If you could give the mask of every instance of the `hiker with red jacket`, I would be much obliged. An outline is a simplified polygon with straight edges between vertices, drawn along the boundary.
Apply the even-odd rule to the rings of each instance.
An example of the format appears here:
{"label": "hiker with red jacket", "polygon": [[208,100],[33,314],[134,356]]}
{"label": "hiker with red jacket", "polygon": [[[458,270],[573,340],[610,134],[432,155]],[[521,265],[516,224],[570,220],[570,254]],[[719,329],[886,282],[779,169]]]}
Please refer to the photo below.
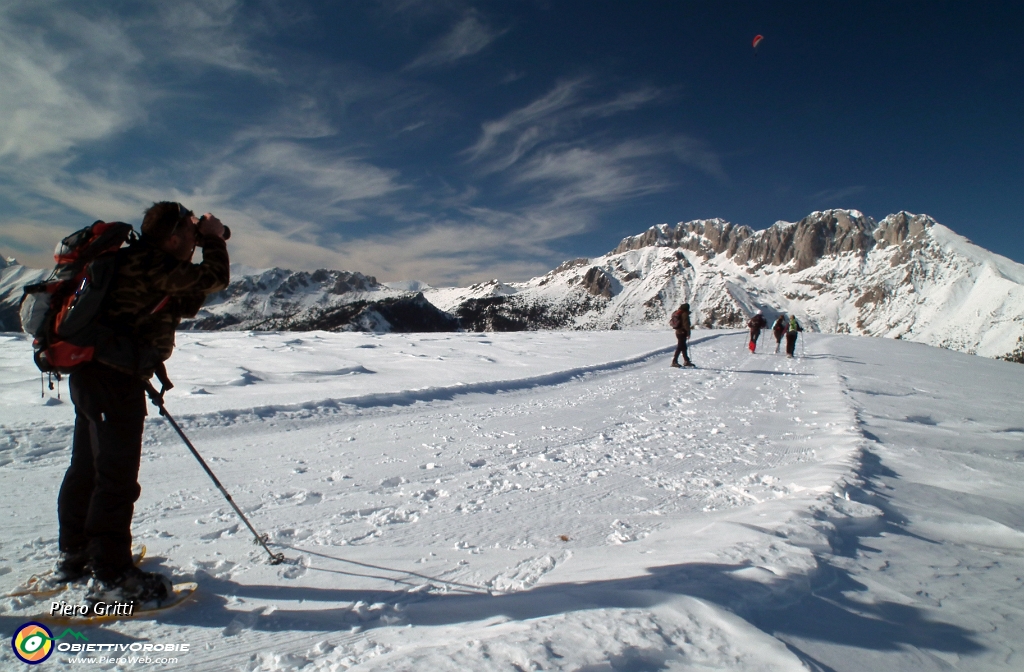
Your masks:
{"label": "hiker with red jacket", "polygon": [[[131,528],[134,506],[142,491],[138,482],[144,420],[146,415],[145,384],[156,373],[163,377],[163,361],[169,358],[174,346],[174,333],[182,318],[196,315],[209,294],[226,288],[229,280],[229,263],[222,221],[208,214],[200,219],[178,202],[159,202],[145,211],[140,239],[117,252],[117,271],[96,321],[115,332],[117,347],[97,348],[93,359],[70,374],[70,391],[76,412],[71,461],[59,491],[58,506],[60,556],[54,571],[54,581],[71,582],[93,577],[87,601],[158,603],[172,594],[171,581],[163,574],[143,572],[132,563]],[[191,262],[197,244],[202,248],[203,261],[197,265]]]}
{"label": "hiker with red jacket", "polygon": [[761,332],[761,330],[767,327],[767,322],[762,311],[758,311],[748,322],[747,325],[750,331],[749,349],[751,353],[755,352],[757,341]]}
{"label": "hiker with red jacket", "polygon": [[682,354],[684,362],[683,366],[690,367],[694,366],[688,357],[687,348],[687,341],[691,334],[690,311],[688,303],[683,303],[671,316],[669,324],[674,329],[677,339],[677,346],[670,366],[676,368],[682,368],[678,361],[680,354]]}
{"label": "hiker with red jacket", "polygon": [[773,334],[777,343],[775,353],[779,353],[782,338],[783,338],[787,331],[788,327],[788,319],[785,314],[781,314],[774,323],[773,326]]}

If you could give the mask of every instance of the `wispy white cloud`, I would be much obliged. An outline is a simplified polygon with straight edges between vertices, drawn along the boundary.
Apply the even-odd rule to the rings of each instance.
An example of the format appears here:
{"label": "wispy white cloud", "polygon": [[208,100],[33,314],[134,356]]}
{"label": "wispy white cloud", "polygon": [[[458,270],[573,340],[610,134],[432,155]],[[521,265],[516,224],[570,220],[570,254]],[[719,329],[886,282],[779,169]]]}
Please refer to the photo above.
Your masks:
{"label": "wispy white cloud", "polygon": [[510,136],[511,151],[502,152],[505,156],[495,161],[491,170],[500,170],[514,163],[527,151],[543,139],[550,137],[566,115],[561,114],[579,101],[581,89],[586,85],[584,79],[559,82],[549,93],[525,106],[497,120],[485,122],[482,126],[482,133],[477,142],[465,151],[474,162],[497,154],[500,143]]}
{"label": "wispy white cloud", "polygon": [[429,48],[406,66],[406,71],[422,68],[431,68],[449,65],[483,50],[502,34],[483,23],[476,12],[470,11],[446,34],[431,44]]}
{"label": "wispy white cloud", "polygon": [[277,141],[260,144],[243,157],[243,165],[250,172],[278,184],[302,185],[323,194],[325,202],[332,203],[376,198],[402,188],[395,180],[398,172],[381,169],[371,164],[346,156],[335,156],[297,143]]}
{"label": "wispy white cloud", "polygon": [[26,161],[48,156],[62,156],[81,143],[103,139],[128,128],[144,117],[144,95],[133,94],[131,84],[143,56],[131,43],[120,26],[103,19],[90,19],[79,14],[72,8],[56,13],[49,13],[30,4],[14,2],[0,5],[0,108],[0,157],[6,161]]}
{"label": "wispy white cloud", "polygon": [[820,191],[810,196],[810,201],[815,204],[834,205],[864,192],[866,188],[864,185],[854,185],[849,187],[828,189]]}
{"label": "wispy white cloud", "polygon": [[236,0],[197,0],[151,5],[140,3],[119,16],[90,4],[52,0],[43,2],[13,0],[0,5],[0,113],[0,158],[22,161],[50,157],[66,160],[85,144],[110,139],[147,121],[154,104],[173,95],[167,84],[151,74],[162,68],[216,68],[266,77],[277,76],[264,62],[258,51],[248,46],[251,36],[236,25],[242,8]]}
{"label": "wispy white cloud", "polygon": [[481,134],[476,143],[465,151],[471,161],[480,163],[484,172],[496,172],[508,169],[541,143],[557,139],[568,132],[576,132],[580,123],[588,119],[601,119],[638,109],[656,100],[661,94],[656,88],[644,87],[618,95],[608,100],[587,100],[586,95],[591,87],[587,78],[561,81],[548,93],[527,105],[500,118],[483,124]]}
{"label": "wispy white cloud", "polygon": [[671,183],[647,165],[653,158],[666,155],[666,148],[649,142],[625,141],[606,148],[575,147],[559,148],[540,153],[524,164],[514,177],[514,182],[549,185],[551,205],[564,205],[579,203],[613,202],[663,190]]}
{"label": "wispy white cloud", "polygon": [[147,39],[160,43],[163,57],[181,64],[191,63],[268,78],[276,78],[278,74],[257,48],[251,44],[250,34],[238,27],[250,9],[237,0],[178,0],[172,3],[159,3],[154,23],[160,30],[148,33]]}

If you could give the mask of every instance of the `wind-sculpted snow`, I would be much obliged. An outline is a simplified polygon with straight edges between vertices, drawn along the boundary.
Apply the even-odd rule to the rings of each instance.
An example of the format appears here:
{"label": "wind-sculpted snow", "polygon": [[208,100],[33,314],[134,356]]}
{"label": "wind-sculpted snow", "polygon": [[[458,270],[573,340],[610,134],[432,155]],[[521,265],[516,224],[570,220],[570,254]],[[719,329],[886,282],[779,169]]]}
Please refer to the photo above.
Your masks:
{"label": "wind-sculpted snow", "polygon": [[[136,620],[87,630],[91,642],[187,640],[192,650],[166,669],[220,670],[819,669],[1015,669],[1024,632],[1011,613],[1020,600],[1024,525],[1020,518],[1024,428],[1011,410],[1024,391],[1016,366],[897,341],[810,334],[798,358],[746,353],[744,331],[696,331],[691,349],[699,370],[669,369],[670,333],[611,331],[409,335],[237,332],[180,334],[167,405],[248,517],[289,560],[282,566],[267,565],[251,535],[164,422],[154,415],[148,424],[133,535],[148,547],[147,567],[200,583],[199,599],[152,620]],[[68,402],[45,405],[23,336],[6,336],[0,344],[0,471],[5,483],[0,502],[12,515],[0,538],[0,583],[6,590],[53,563],[56,552],[55,493],[66,463],[72,416]],[[49,606],[28,598],[0,599],[0,621],[11,631]]]}

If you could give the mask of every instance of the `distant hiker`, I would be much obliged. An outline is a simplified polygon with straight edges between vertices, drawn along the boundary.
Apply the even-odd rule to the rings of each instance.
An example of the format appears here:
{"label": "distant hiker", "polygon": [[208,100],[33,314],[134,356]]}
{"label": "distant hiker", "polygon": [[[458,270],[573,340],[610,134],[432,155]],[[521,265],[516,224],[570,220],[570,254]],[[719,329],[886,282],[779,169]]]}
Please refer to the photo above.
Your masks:
{"label": "distant hiker", "polygon": [[803,331],[795,316],[791,316],[789,322],[788,330],[786,338],[787,340],[787,345],[786,352],[788,358],[793,358],[795,354],[798,332]]}
{"label": "distant hiker", "polygon": [[754,353],[756,349],[756,345],[762,329],[767,328],[767,322],[762,311],[758,311],[748,322],[747,325],[750,331],[749,349],[751,353]]}
{"label": "distant hiker", "polygon": [[[222,221],[208,214],[199,219],[178,202],[159,202],[146,210],[141,228],[141,238],[117,252],[117,271],[96,320],[114,331],[124,348],[114,351],[97,348],[95,358],[71,373],[69,386],[76,413],[71,460],[59,492],[58,507],[60,557],[54,571],[54,580],[68,583],[93,576],[87,602],[159,603],[171,594],[171,581],[163,574],[143,572],[132,563],[131,528],[134,506],[142,490],[138,482],[146,404],[145,384],[156,373],[167,388],[163,363],[173,351],[175,331],[183,317],[195,316],[209,294],[225,288],[229,280],[229,263]],[[197,244],[203,251],[203,263],[191,263]]]}
{"label": "distant hiker", "polygon": [[690,309],[688,303],[683,303],[676,311],[672,313],[669,323],[674,330],[677,338],[677,346],[670,367],[682,368],[678,361],[680,354],[682,354],[684,362],[683,366],[691,367],[694,366],[688,357],[687,348],[687,342],[691,332]]}
{"label": "distant hiker", "polygon": [[777,343],[775,351],[776,355],[780,350],[781,341],[788,329],[788,319],[785,314],[781,314],[773,324],[773,334]]}

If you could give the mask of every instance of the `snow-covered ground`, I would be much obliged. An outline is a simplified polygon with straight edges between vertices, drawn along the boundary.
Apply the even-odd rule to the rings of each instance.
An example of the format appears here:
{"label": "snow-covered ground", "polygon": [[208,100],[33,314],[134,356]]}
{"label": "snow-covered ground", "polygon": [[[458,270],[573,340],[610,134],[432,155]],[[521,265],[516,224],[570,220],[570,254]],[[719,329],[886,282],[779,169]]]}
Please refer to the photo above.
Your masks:
{"label": "snow-covered ground", "polygon": [[[291,670],[1024,670],[1024,492],[1024,367],[900,341],[811,333],[799,358],[746,353],[741,332],[697,331],[691,349],[700,370],[670,370],[671,333],[645,331],[474,334],[182,333],[169,370],[177,386],[166,398],[171,411],[257,529],[267,532],[289,562],[274,567],[167,424],[153,413],[147,431],[134,533],[149,550],[144,566],[201,585],[195,599],[158,617],[82,629],[90,643],[188,643],[169,665],[100,664],[93,669]],[[0,589],[5,593],[52,563],[56,553],[55,498],[67,461],[73,411],[65,388],[42,395],[25,336],[0,333],[0,507],[10,512],[0,534]],[[49,609],[49,600],[0,599],[0,624],[7,635]],[[5,644],[0,668],[24,670]],[[44,666],[59,667],[69,654],[56,654]]]}

